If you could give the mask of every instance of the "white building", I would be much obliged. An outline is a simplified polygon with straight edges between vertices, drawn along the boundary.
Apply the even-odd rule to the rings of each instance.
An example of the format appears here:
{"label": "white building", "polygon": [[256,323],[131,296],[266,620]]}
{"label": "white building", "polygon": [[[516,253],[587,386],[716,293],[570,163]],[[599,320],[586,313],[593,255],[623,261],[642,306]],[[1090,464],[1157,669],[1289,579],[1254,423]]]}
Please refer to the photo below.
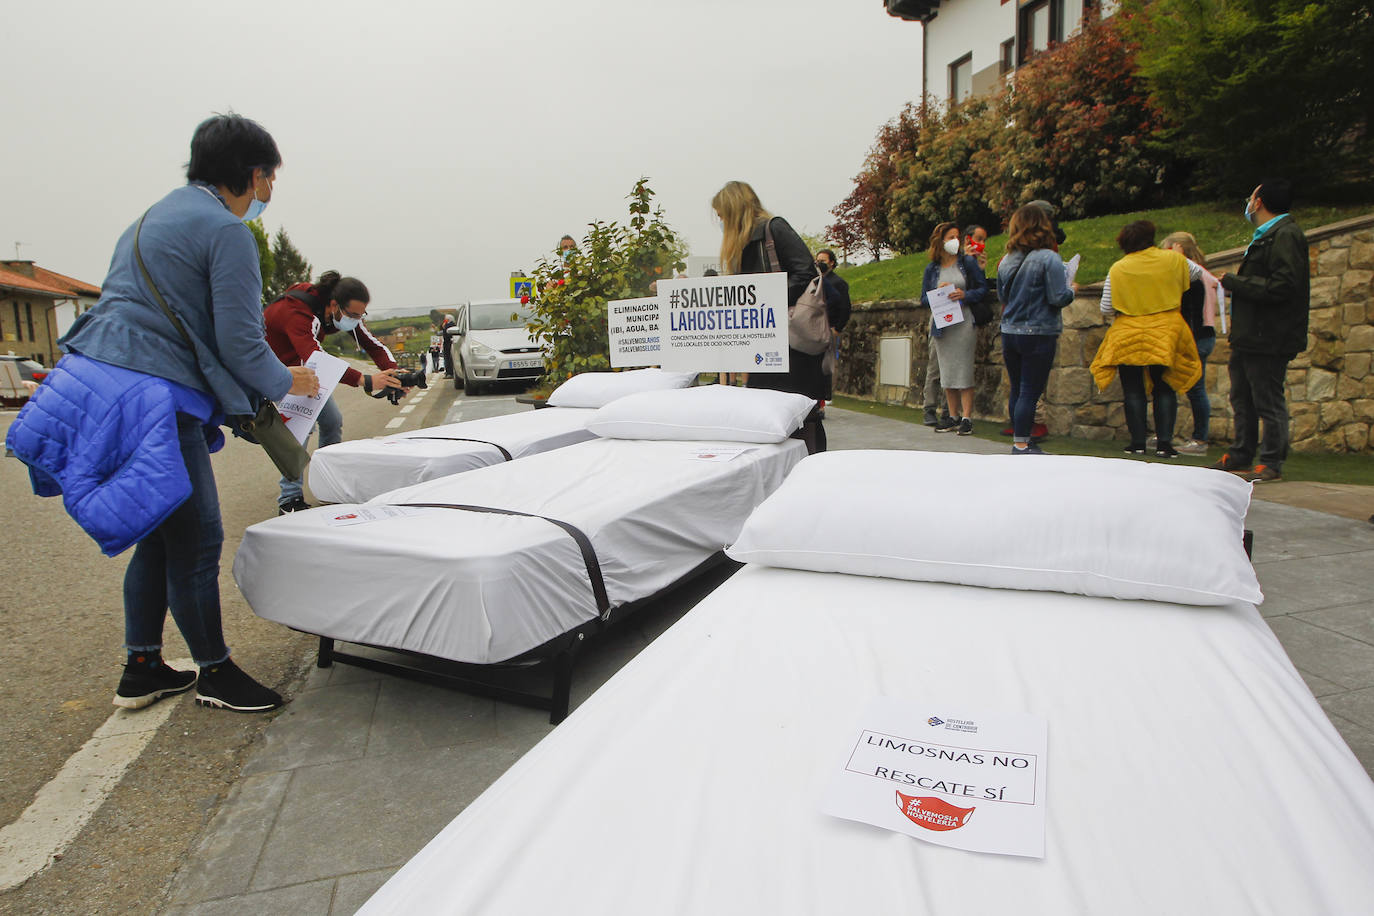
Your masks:
{"label": "white building", "polygon": [[950,104],[995,92],[1006,75],[1048,48],[1073,36],[1083,21],[1110,13],[1118,5],[1113,0],[930,0],[884,0],[890,15],[922,24],[922,94]]}

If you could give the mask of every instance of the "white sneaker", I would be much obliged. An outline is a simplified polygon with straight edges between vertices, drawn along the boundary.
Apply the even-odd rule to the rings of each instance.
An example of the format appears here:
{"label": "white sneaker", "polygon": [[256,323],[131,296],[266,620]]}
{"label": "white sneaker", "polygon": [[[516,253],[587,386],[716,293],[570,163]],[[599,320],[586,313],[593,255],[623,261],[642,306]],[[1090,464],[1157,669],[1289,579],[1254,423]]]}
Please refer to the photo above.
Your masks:
{"label": "white sneaker", "polygon": [[1208,443],[1194,439],[1187,439],[1176,446],[1178,452],[1182,454],[1193,455],[1206,455],[1208,448]]}

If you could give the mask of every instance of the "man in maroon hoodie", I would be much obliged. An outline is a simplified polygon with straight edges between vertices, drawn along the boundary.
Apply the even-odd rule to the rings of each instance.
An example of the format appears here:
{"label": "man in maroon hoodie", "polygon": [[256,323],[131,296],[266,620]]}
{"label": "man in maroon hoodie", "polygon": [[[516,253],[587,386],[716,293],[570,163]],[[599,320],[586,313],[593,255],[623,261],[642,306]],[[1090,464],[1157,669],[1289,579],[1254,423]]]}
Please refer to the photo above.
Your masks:
{"label": "man in maroon hoodie", "polygon": [[[316,284],[301,283],[293,285],[264,311],[267,342],[280,360],[287,366],[301,366],[318,349],[325,335],[341,332],[349,334],[360,349],[368,353],[380,371],[367,375],[351,367],[345,370],[340,382],[354,387],[362,386],[366,393],[402,387],[396,376],[397,363],[388,348],[362,324],[371,295],[362,281],[327,270]],[[342,441],[343,415],[331,396],[319,413],[318,420],[320,448]],[[280,479],[279,514],[309,508],[303,497],[302,480]]]}

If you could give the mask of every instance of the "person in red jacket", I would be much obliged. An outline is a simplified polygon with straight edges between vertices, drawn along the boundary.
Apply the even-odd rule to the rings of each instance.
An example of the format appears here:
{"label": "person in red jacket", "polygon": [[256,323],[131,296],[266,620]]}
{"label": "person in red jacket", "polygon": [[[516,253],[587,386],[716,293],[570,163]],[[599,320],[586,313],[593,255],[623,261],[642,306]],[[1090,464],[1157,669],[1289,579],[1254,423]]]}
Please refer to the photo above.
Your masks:
{"label": "person in red jacket", "polygon": [[[397,363],[389,349],[368,330],[363,322],[370,296],[365,284],[354,278],[340,276],[336,271],[325,271],[316,284],[300,283],[291,286],[264,311],[267,343],[286,366],[301,366],[318,349],[325,336],[339,332],[348,333],[360,349],[368,354],[379,369],[377,373],[365,374],[351,367],[345,370],[340,383],[363,388],[366,393],[402,387],[396,376]],[[319,447],[325,447],[342,441],[343,415],[331,396],[318,415]],[[280,479],[279,514],[310,508],[303,497],[302,480]]]}

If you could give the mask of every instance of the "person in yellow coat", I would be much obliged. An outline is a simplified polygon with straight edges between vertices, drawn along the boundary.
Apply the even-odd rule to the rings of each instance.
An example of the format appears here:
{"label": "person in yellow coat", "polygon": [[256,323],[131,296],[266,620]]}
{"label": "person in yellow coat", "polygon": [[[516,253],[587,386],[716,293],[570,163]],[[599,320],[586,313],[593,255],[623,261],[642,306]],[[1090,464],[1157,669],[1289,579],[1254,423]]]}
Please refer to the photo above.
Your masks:
{"label": "person in yellow coat", "polygon": [[1155,454],[1162,458],[1178,457],[1172,443],[1179,394],[1191,388],[1201,376],[1202,369],[1193,336],[1180,311],[1181,296],[1194,279],[1200,279],[1202,268],[1176,251],[1155,248],[1156,226],[1146,219],[1125,225],[1116,240],[1125,255],[1111,266],[1101,301],[1102,312],[1116,315],[1089,368],[1099,389],[1105,389],[1119,372],[1130,441],[1124,452],[1138,456],[1146,453],[1146,398],[1151,396],[1157,441]]}

